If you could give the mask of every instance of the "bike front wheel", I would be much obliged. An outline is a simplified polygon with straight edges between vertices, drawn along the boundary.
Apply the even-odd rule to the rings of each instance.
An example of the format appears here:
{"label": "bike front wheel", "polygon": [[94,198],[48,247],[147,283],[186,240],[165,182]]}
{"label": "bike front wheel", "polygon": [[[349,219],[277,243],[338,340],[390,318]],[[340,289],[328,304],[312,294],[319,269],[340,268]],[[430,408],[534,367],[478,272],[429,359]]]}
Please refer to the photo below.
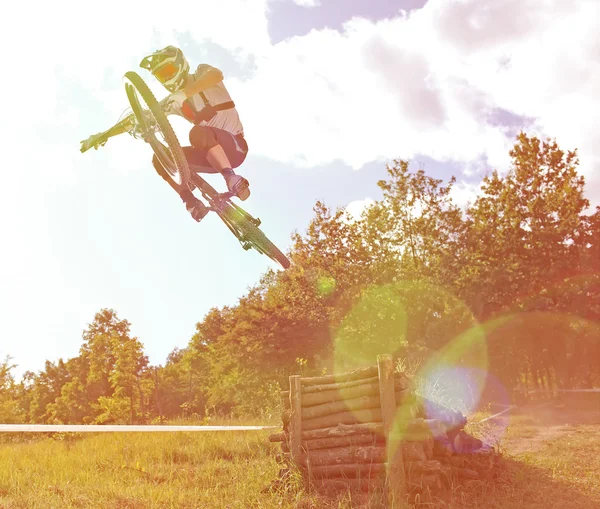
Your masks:
{"label": "bike front wheel", "polygon": [[[187,187],[190,179],[190,169],[180,144],[168,119],[149,87],[137,73],[131,71],[124,74],[129,82],[125,84],[126,92],[132,109],[142,133],[143,138],[149,143],[164,169],[172,187],[179,188]],[[163,141],[157,139],[156,132],[162,135]],[[143,108],[140,98],[148,109]]]}

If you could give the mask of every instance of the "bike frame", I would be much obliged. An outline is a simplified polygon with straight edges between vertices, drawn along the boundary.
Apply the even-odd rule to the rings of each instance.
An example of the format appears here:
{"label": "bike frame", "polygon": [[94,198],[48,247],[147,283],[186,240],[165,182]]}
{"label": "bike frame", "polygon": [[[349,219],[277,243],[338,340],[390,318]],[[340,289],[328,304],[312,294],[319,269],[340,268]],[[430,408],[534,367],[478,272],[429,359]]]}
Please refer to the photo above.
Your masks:
{"label": "bike frame", "polygon": [[[190,177],[191,182],[200,192],[209,205],[208,210],[216,213],[223,221],[228,228],[238,239],[245,250],[251,248],[239,238],[241,234],[236,226],[235,221],[229,220],[227,212],[231,208],[257,226],[260,226],[261,222],[259,218],[255,218],[230,200],[235,195],[231,192],[219,193],[214,190],[197,172],[192,171]],[[135,137],[141,137],[153,147],[154,151],[163,167],[170,174],[172,170],[173,162],[165,152],[164,147],[161,143],[156,144],[155,129],[152,128],[145,132],[138,131],[139,125],[134,119],[130,133]],[[166,179],[173,189],[179,194],[181,187],[176,184],[170,179]]]}
{"label": "bike frame", "polygon": [[[290,262],[286,257],[260,229],[261,222],[259,218],[255,218],[230,199],[235,196],[232,192],[219,193],[189,165],[180,147],[177,137],[165,116],[166,98],[158,102],[142,79],[135,72],[130,72],[125,75],[132,83],[126,83],[126,90],[131,106],[132,113],[107,130],[92,136],[81,142],[81,152],[105,145],[109,138],[126,132],[136,139],[141,139],[150,145],[163,170],[157,169],[157,173],[180,195],[185,188],[192,192],[197,188],[208,205],[208,210],[216,213],[240,243],[245,251],[253,248],[280,264],[284,269],[289,268]],[[142,95],[148,109],[144,109],[139,99],[138,92]],[[178,149],[173,152],[172,143]],[[156,137],[159,132],[162,137]]]}

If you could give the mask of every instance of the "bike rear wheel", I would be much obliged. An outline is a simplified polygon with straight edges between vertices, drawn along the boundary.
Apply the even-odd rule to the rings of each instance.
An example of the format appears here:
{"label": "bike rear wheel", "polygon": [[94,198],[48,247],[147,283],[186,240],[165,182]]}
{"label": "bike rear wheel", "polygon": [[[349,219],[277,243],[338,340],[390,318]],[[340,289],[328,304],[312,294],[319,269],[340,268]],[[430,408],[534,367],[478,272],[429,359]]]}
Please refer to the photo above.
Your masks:
{"label": "bike rear wheel", "polygon": [[218,214],[223,221],[240,241],[244,249],[254,248],[258,252],[267,256],[281,265],[284,269],[288,269],[291,264],[287,257],[277,247],[250,218],[246,212],[238,206],[232,203],[228,202]]}
{"label": "bike rear wheel", "polygon": [[[166,115],[152,92],[144,81],[137,73],[130,71],[124,74],[130,83],[126,83],[126,91],[132,110],[143,133],[143,137],[151,146],[154,152],[161,163],[172,186],[176,188],[187,188],[190,178],[190,169],[180,144]],[[140,102],[140,95],[152,117],[150,125]],[[155,126],[162,135],[164,144],[157,138],[154,132]]]}

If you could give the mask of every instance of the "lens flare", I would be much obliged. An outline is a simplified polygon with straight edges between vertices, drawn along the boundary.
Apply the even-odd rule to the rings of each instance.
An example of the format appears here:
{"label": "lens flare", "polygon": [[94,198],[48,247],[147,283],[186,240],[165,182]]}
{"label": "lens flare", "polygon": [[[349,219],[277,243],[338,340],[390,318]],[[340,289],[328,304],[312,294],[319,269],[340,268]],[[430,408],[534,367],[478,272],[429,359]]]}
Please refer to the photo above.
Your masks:
{"label": "lens flare", "polygon": [[336,286],[336,282],[334,278],[330,276],[322,276],[317,279],[317,291],[319,295],[323,297],[330,295],[334,291]]}
{"label": "lens flare", "polygon": [[[435,395],[450,403],[466,401],[469,409],[476,406],[485,383],[485,375],[488,365],[487,349],[484,332],[467,306],[444,288],[424,282],[406,281],[365,289],[334,333],[334,371],[339,373],[376,364],[378,354],[391,354],[404,363],[403,370],[418,383],[417,389],[426,397]],[[414,419],[418,410],[415,399],[398,397],[396,422],[405,422]],[[418,365],[418,360],[428,359],[418,372],[414,367]]]}
{"label": "lens flare", "polygon": [[391,285],[369,288],[363,293],[358,302],[351,310],[342,321],[334,336],[334,348],[335,352],[334,365],[335,372],[342,372],[376,364],[378,354],[401,352],[407,345],[407,309],[402,295],[398,293],[395,287]]}
{"label": "lens flare", "polygon": [[425,398],[445,407],[460,411],[466,415],[471,413],[478,407],[482,393],[486,384],[489,365],[487,342],[484,328],[477,324],[466,331],[453,338],[437,352],[433,354],[415,376],[419,384],[418,393]]}

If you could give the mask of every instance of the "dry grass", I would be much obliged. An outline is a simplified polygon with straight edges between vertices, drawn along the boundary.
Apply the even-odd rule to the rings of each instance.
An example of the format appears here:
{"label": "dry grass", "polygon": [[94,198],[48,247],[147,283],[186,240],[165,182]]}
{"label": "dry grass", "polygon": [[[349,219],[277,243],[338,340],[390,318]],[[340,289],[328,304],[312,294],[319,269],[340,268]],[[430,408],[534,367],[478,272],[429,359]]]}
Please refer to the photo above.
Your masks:
{"label": "dry grass", "polygon": [[[320,499],[302,492],[296,479],[291,479],[285,489],[266,489],[278,476],[279,466],[274,459],[279,447],[268,442],[268,432],[251,432],[102,434],[73,437],[45,438],[30,443],[0,444],[0,505],[1,509],[32,508],[166,508],[231,509],[236,508],[319,509],[382,508],[381,501],[348,494],[336,501]],[[551,420],[541,412],[511,416],[506,430],[506,422],[488,422],[481,425],[471,425],[471,431],[480,435],[496,433],[504,457],[498,479],[493,482],[472,481],[456,487],[446,500],[419,504],[423,507],[512,509],[555,508],[567,509],[600,507],[600,422],[593,417],[565,419],[565,412],[555,411]]]}

